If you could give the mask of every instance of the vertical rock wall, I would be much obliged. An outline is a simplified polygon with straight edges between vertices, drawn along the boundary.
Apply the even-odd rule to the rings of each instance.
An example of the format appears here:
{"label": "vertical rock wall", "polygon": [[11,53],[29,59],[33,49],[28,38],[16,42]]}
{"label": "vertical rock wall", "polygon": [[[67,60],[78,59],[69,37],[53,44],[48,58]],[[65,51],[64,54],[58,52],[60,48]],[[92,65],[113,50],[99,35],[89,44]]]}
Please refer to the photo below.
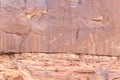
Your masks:
{"label": "vertical rock wall", "polygon": [[[105,55],[119,55],[120,48],[119,47],[119,16],[120,12],[119,7],[120,0],[112,0],[108,1],[100,0],[0,0],[0,48],[1,52],[71,52],[92,54]],[[12,40],[15,43],[11,43]]]}

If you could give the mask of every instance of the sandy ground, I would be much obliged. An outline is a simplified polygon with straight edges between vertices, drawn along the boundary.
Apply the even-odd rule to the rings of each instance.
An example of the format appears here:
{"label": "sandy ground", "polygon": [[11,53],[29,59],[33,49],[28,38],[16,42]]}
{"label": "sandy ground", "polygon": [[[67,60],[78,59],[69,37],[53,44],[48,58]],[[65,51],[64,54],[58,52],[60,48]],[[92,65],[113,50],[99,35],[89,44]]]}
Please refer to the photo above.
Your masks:
{"label": "sandy ground", "polygon": [[118,57],[100,56],[84,55],[80,55],[64,53],[49,54],[45,53],[23,53],[21,54],[17,54],[9,56],[7,55],[1,55],[0,58],[0,80],[120,80],[120,66],[120,62]]}

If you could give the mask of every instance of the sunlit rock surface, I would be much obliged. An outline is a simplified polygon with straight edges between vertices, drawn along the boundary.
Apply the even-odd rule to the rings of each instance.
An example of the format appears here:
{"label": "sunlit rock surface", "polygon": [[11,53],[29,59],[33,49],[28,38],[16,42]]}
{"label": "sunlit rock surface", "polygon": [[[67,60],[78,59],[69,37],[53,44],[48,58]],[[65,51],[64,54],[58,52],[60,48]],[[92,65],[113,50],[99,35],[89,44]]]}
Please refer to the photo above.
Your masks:
{"label": "sunlit rock surface", "polygon": [[120,62],[119,57],[100,56],[86,55],[71,54],[61,53],[56,54],[52,53],[50,54],[44,53],[26,53],[19,55],[20,54],[10,55],[12,56],[5,55],[1,55],[0,58],[0,80],[119,80],[120,72]]}
{"label": "sunlit rock surface", "polygon": [[120,27],[120,12],[119,8],[120,0],[0,0],[0,80],[120,80],[120,56],[119,58],[120,52],[120,35],[119,31]]}

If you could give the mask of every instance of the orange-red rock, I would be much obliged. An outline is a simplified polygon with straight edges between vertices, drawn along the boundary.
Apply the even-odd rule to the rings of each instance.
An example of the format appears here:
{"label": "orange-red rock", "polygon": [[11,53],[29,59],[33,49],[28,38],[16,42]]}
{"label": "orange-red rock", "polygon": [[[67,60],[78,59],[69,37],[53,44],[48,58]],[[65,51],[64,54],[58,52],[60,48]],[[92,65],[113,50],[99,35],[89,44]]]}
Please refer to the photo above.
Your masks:
{"label": "orange-red rock", "polygon": [[92,54],[107,55],[119,55],[120,50],[119,37],[119,17],[120,13],[119,6],[120,1],[118,0],[112,0],[108,1],[100,0],[0,0],[0,51],[3,52],[71,52]]}

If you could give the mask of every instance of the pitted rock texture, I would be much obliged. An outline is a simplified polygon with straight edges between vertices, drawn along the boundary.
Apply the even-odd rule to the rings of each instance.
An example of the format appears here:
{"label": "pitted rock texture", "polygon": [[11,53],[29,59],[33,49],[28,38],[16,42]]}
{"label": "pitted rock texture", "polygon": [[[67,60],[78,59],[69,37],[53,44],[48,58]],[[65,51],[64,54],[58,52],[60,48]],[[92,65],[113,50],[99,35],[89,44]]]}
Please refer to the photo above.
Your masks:
{"label": "pitted rock texture", "polygon": [[80,55],[72,53],[71,54],[61,53],[56,54],[52,53],[51,54],[45,53],[26,53],[19,55],[20,54],[10,55],[12,56],[5,55],[1,55],[0,58],[0,80],[119,80],[120,78],[120,62],[119,57],[100,56],[86,55]]}

